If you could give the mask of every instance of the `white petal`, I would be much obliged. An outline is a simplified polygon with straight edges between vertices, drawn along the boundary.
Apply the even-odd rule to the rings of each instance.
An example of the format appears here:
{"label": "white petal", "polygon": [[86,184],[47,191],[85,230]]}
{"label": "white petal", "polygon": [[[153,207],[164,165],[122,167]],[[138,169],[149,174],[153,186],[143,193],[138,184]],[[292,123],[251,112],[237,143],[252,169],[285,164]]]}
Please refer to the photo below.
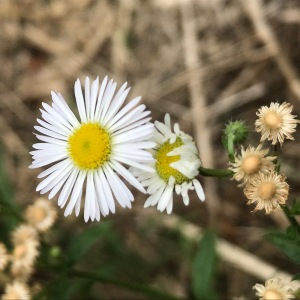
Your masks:
{"label": "white petal", "polygon": [[109,214],[109,209],[107,201],[106,202],[107,195],[104,194],[103,185],[103,183],[102,183],[99,175],[98,172],[95,172],[94,178],[95,182],[95,186],[97,195],[97,199],[102,215],[105,216]]}
{"label": "white petal", "polygon": [[46,150],[50,152],[53,150],[61,149],[65,149],[66,148],[65,145],[58,145],[47,143],[35,143],[37,144],[33,144],[33,148],[35,149]]}
{"label": "white petal", "polygon": [[97,198],[95,204],[95,208],[96,216],[95,217],[97,221],[100,221],[100,217],[101,213],[100,215],[100,209],[99,204],[97,200]]}
{"label": "white petal", "polygon": [[66,174],[60,178],[60,179],[56,185],[54,185],[54,186],[50,192],[48,196],[48,199],[52,199],[57,193],[61,188],[69,177],[71,175],[68,173]]}
{"label": "white petal", "polygon": [[87,176],[86,191],[85,201],[84,210],[84,219],[86,223],[91,217],[91,221],[94,221],[95,217],[95,207],[96,195],[94,185],[93,176],[91,172],[88,172]]}
{"label": "white petal", "polygon": [[76,182],[75,182],[71,197],[70,201],[69,201],[68,205],[65,210],[64,215],[67,216],[71,214],[73,209],[75,205],[78,200],[78,196],[82,193],[83,185],[86,176],[86,172],[80,171],[77,178]]}
{"label": "white petal", "polygon": [[63,97],[60,93],[52,92],[51,93],[52,97],[52,101],[57,105],[63,114],[73,127],[75,127],[79,126],[79,123],[77,119],[74,114],[66,103]]}
{"label": "white petal", "polygon": [[111,167],[125,179],[132,185],[141,192],[146,193],[145,189],[144,188],[140,182],[124,167],[119,163],[116,161],[111,161],[110,163]]}
{"label": "white petal", "polygon": [[112,98],[114,94],[116,87],[116,83],[111,79],[105,92],[103,98],[103,105],[99,119],[100,122],[102,123],[103,120],[107,111],[109,106],[110,106]]}
{"label": "white petal", "polygon": [[47,113],[55,120],[60,124],[64,126],[70,130],[74,129],[73,128],[73,126],[64,118],[52,107],[46,103],[43,102],[42,105]]}
{"label": "white petal", "polygon": [[79,173],[79,170],[74,168],[69,176],[59,196],[58,200],[58,204],[60,207],[64,207],[70,195],[74,185],[77,177]]}
{"label": "white petal", "polygon": [[187,194],[183,196],[183,201],[186,206],[190,205],[189,204],[189,197],[188,192]]}
{"label": "white petal", "polygon": [[150,173],[154,173],[155,172],[154,168],[145,164],[141,164],[132,160],[132,159],[125,158],[119,155],[120,156],[114,157],[114,159],[130,166],[133,167],[143,170]]}
{"label": "white petal", "polygon": [[49,158],[50,159],[37,160],[32,163],[29,167],[30,168],[37,168],[48,165],[49,164],[54,163],[63,159],[67,157],[63,152],[61,155],[62,156],[57,156]]}
{"label": "white petal", "polygon": [[164,136],[168,136],[172,134],[172,133],[171,129],[164,124],[160,122],[156,121],[155,122],[155,126]]}
{"label": "white petal", "polygon": [[117,112],[124,102],[130,90],[130,88],[125,89],[127,85],[127,83],[124,83],[119,90],[112,101],[110,106],[107,111],[106,115],[104,117],[103,121],[103,125],[106,125]]}
{"label": "white petal", "polygon": [[79,79],[77,79],[75,83],[74,88],[75,97],[79,114],[81,121],[81,122],[85,123],[87,122],[87,118],[86,113],[84,99],[83,97],[81,85]]}
{"label": "white petal", "polygon": [[158,203],[157,208],[157,209],[161,211],[161,212],[165,210],[170,200],[171,198],[172,200],[172,195],[174,187],[172,186],[167,185],[167,186],[162,195],[161,198]]}
{"label": "white petal", "polygon": [[36,191],[39,191],[45,187],[52,181],[56,179],[57,180],[62,176],[63,176],[69,172],[71,170],[72,166],[69,165],[64,168],[57,168],[57,166],[56,165],[56,170],[42,181],[42,182],[39,183],[36,189]]}
{"label": "white petal", "polygon": [[36,134],[35,134],[38,139],[45,142],[56,145],[65,146],[67,145],[66,141],[61,140],[54,138],[42,135]]}
{"label": "white petal", "polygon": [[171,128],[171,121],[170,116],[167,112],[164,117],[164,119],[165,125],[169,128]]}
{"label": "white petal", "polygon": [[64,134],[68,136],[73,132],[68,128],[59,122],[56,118],[45,111],[41,109],[40,109],[42,116],[43,119],[52,126],[57,128],[59,133]]}
{"label": "white petal", "polygon": [[150,149],[155,147],[157,143],[149,141],[144,141],[146,142],[129,143],[123,144],[125,145],[119,144],[115,146],[114,145],[115,149],[122,150],[124,148],[128,148],[130,149],[134,147],[134,148],[139,149]]}
{"label": "white petal", "polygon": [[44,127],[52,131],[62,135],[66,137],[70,136],[69,135],[69,131],[63,131],[58,127],[48,123],[42,120],[38,119],[37,118],[37,122]]}
{"label": "white petal", "polygon": [[[159,178],[155,178],[155,181],[154,178],[153,179],[152,177],[151,182],[154,181],[154,183],[151,183],[147,189],[147,193],[152,194],[156,192],[162,185],[164,186],[167,184],[164,181]],[[144,183],[146,182],[141,182],[144,184],[147,186],[148,185]]]}
{"label": "white petal", "polygon": [[103,96],[107,83],[108,77],[106,76],[102,82],[101,85],[98,96],[98,98],[95,111],[94,119],[95,121],[100,119],[100,116],[102,108],[104,104],[103,103],[104,101]]}
{"label": "white petal", "polygon": [[110,125],[110,130],[113,131],[115,131],[121,128],[125,127],[130,124],[134,122],[135,122],[141,118],[145,117],[151,112],[147,111],[145,115],[144,113],[142,116],[142,112],[145,110],[146,106],[143,104],[133,109],[125,115],[114,124],[111,127]]}
{"label": "white petal", "polygon": [[118,144],[126,142],[132,142],[144,140],[148,138],[152,135],[153,129],[153,124],[151,123],[149,123],[133,129],[120,134],[113,135],[114,143],[114,144]]}
{"label": "white petal", "polygon": [[198,180],[196,179],[195,179],[192,181],[195,188],[197,194],[200,200],[203,201],[205,200],[205,196],[202,186]]}
{"label": "white petal", "polygon": [[144,207],[148,207],[149,205],[154,206],[158,203],[167,186],[166,184],[163,184],[158,190],[147,199],[144,205]]}
{"label": "white petal", "polygon": [[181,192],[182,188],[180,184],[176,184],[175,187],[175,191],[177,195],[181,194]]}
{"label": "white petal", "polygon": [[102,169],[98,171],[98,173],[99,177],[102,184],[103,191],[105,196],[105,200],[106,200],[110,210],[113,213],[115,213],[115,204],[114,199],[113,197],[111,188],[108,182]]}
{"label": "white petal", "polygon": [[76,202],[75,209],[75,214],[78,218],[79,212],[80,214],[81,204],[82,194],[83,190],[80,190],[80,192],[78,196],[78,198]]}
{"label": "white petal", "polygon": [[67,159],[66,159],[50,167],[49,168],[42,172],[36,177],[41,178],[42,178],[48,175],[57,170],[63,170],[72,164],[71,160]]}
{"label": "white petal", "polygon": [[91,102],[90,85],[89,77],[86,77],[85,82],[85,99],[84,97],[86,110],[87,121],[90,121],[90,112]]}
{"label": "white petal", "polygon": [[131,193],[128,189],[122,182],[119,178],[112,170],[109,166],[104,166],[103,168],[110,186],[113,193],[119,203],[122,207],[127,207],[131,208],[131,202],[129,202],[133,200],[133,197]]}
{"label": "white petal", "polygon": [[52,131],[40,126],[34,126],[34,129],[42,133],[43,133],[43,134],[56,139],[67,140],[68,138],[64,135],[62,135]]}
{"label": "white petal", "polygon": [[135,106],[138,104],[141,99],[141,97],[137,97],[133,99],[114,116],[108,124],[107,124],[109,128],[119,120],[129,111]]}
{"label": "white petal", "polygon": [[[143,118],[146,113],[146,112],[142,114],[141,113],[140,118],[136,118],[138,119],[134,121],[136,122],[131,122],[132,120],[129,122],[128,122],[121,127],[116,129],[116,134],[120,134],[121,133],[126,132],[142,125],[148,123],[151,119],[151,117],[147,118]],[[148,111],[147,112],[148,114]],[[130,124],[131,123],[133,124]],[[154,127],[153,128],[154,130]]]}
{"label": "white petal", "polygon": [[173,195],[172,193],[168,204],[166,208],[167,213],[170,214],[172,212],[173,206]]}
{"label": "white petal", "polygon": [[50,151],[40,150],[36,150],[28,152],[32,155],[33,160],[38,160],[42,161],[42,160],[51,158],[52,157],[57,157],[63,155],[61,154],[68,155],[64,148],[62,147],[59,149],[51,149],[51,153]]}
{"label": "white petal", "polygon": [[144,150],[139,151],[132,149],[131,153],[130,151],[118,151],[114,150],[114,156],[117,157],[119,156],[130,159],[131,159],[133,156],[135,160],[139,162],[148,163],[154,162],[155,160],[149,152],[143,151]]}
{"label": "white petal", "polygon": [[95,120],[95,111],[97,98],[98,94],[99,84],[99,77],[97,77],[94,81],[92,85],[91,92],[91,100],[90,115],[90,119],[93,123]]}

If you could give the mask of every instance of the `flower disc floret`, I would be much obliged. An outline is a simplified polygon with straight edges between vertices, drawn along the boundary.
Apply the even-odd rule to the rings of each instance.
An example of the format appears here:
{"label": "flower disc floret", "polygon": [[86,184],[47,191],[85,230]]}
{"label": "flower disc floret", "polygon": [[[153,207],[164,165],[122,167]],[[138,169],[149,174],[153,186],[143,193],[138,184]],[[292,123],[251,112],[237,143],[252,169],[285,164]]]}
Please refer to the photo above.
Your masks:
{"label": "flower disc floret", "polygon": [[74,162],[80,169],[84,169],[91,170],[96,169],[100,166],[109,160],[109,156],[111,152],[111,139],[109,133],[98,124],[96,123],[87,123],[76,129],[74,133],[70,136],[68,140],[70,157],[72,158]]}
{"label": "flower disc floret", "polygon": [[163,179],[167,184],[168,182],[170,177],[173,176],[175,180],[175,184],[183,184],[185,181],[189,181],[189,179],[176,169],[170,166],[173,163],[180,160],[180,155],[172,155],[174,156],[168,155],[168,154],[175,149],[183,145],[183,143],[180,137],[177,137],[176,141],[172,143],[168,141],[162,144],[158,149],[155,155],[156,163],[155,165],[157,172],[161,179]]}

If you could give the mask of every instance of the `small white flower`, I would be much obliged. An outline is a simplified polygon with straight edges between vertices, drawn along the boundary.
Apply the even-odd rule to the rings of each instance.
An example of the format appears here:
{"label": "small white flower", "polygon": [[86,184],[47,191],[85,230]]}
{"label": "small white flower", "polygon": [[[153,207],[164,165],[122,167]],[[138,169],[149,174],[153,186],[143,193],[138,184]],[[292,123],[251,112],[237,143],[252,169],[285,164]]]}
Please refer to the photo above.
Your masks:
{"label": "small white flower", "polygon": [[254,290],[256,290],[256,296],[258,296],[260,300],[287,300],[295,298],[294,294],[294,290],[291,285],[287,284],[283,279],[279,278],[273,278],[266,281],[265,285],[261,284],[255,284],[253,287]]}
{"label": "small white flower", "polygon": [[54,209],[51,203],[46,199],[42,197],[41,197],[36,200],[34,204],[29,206],[26,210],[25,213],[25,217],[26,221],[38,231],[40,232],[44,232],[48,230],[53,224],[56,218],[57,214],[56,209]]}
{"label": "small white flower", "polygon": [[177,123],[174,124],[174,133],[172,130],[170,116],[165,114],[165,124],[157,121],[155,123],[154,139],[156,143],[156,147],[152,151],[155,161],[148,164],[157,171],[153,173],[132,168],[132,171],[147,189],[147,193],[151,195],[146,201],[144,205],[145,207],[157,205],[157,209],[161,211],[165,210],[170,214],[173,208],[173,191],[182,196],[185,205],[189,205],[189,198],[188,191],[195,189],[200,200],[204,201],[205,197],[204,192],[200,183],[195,177],[199,174],[199,168],[201,164],[199,156],[198,150],[191,136],[181,131]]}
{"label": "small white flower", "polygon": [[35,228],[25,223],[20,225],[12,232],[12,241],[15,245],[20,244],[21,244],[28,241],[29,240],[34,241],[38,239],[38,234]]}
{"label": "small white flower", "polygon": [[255,127],[257,132],[261,132],[261,141],[267,140],[272,141],[273,146],[274,145],[279,142],[281,145],[285,139],[295,140],[292,135],[296,130],[296,127],[299,122],[296,115],[291,114],[293,107],[290,103],[283,102],[282,104],[271,102],[270,107],[263,106],[258,110],[257,114],[258,118],[255,122]]}
{"label": "small white flower", "polygon": [[262,149],[261,143],[257,148],[249,145],[246,150],[242,146],[241,150],[241,154],[235,157],[235,162],[229,164],[233,167],[229,168],[234,172],[233,178],[238,181],[244,182],[241,185],[251,182],[254,177],[258,174],[262,173],[267,174],[271,173],[275,168],[275,164],[272,162],[277,158],[274,156],[267,156],[269,149]]}
{"label": "small white flower", "polygon": [[37,168],[45,166],[50,166],[37,177],[45,179],[38,185],[37,190],[42,194],[50,192],[48,198],[53,198],[59,191],[58,204],[62,208],[67,204],[64,215],[69,216],[75,208],[75,215],[79,215],[83,191],[85,190],[84,211],[84,220],[100,220],[100,215],[107,216],[110,212],[115,213],[115,198],[122,207],[131,207],[131,203],[134,199],[132,194],[120,178],[119,175],[140,191],[146,192],[140,182],[125,168],[123,164],[150,172],[155,171],[150,167],[143,164],[153,161],[151,154],[145,150],[153,147],[155,143],[147,141],[152,135],[154,125],[150,122],[149,111],[145,111],[145,105],[137,105],[142,97],[136,97],[121,109],[131,88],[126,88],[126,82],[115,95],[116,83],[112,80],[108,81],[107,77],[99,84],[98,77],[91,85],[88,76],[85,82],[85,92],[83,96],[81,85],[79,79],[75,83],[74,89],[80,122],[69,107],[61,94],[57,92],[52,92],[52,105],[43,102],[42,119],[36,119],[40,125],[34,128],[42,134],[35,134],[41,142],[33,145],[36,150],[32,151],[33,161],[31,168]]}
{"label": "small white flower", "polygon": [[18,299],[27,300],[31,299],[29,288],[26,284],[17,281],[13,281],[15,282],[6,285],[5,288],[5,292],[2,296],[1,299],[4,300],[14,300]]}
{"label": "small white flower", "polygon": [[4,244],[2,243],[0,243],[0,271],[3,271],[6,266],[8,262],[9,257],[7,251],[7,250]]}
{"label": "small white flower", "polygon": [[14,245],[14,247],[11,259],[12,259],[11,269],[10,270],[14,277],[16,277],[20,279],[23,278],[23,280],[28,278],[28,277],[33,271],[33,266],[37,257],[39,253],[39,242],[36,240],[29,240],[22,243],[21,243]]}
{"label": "small white flower", "polygon": [[289,193],[289,186],[286,182],[284,176],[273,171],[269,174],[265,174],[261,173],[254,176],[252,180],[246,185],[244,189],[244,193],[248,199],[247,205],[248,204],[256,203],[255,211],[264,209],[267,214],[268,214],[281,208],[280,205],[284,205],[286,203]]}

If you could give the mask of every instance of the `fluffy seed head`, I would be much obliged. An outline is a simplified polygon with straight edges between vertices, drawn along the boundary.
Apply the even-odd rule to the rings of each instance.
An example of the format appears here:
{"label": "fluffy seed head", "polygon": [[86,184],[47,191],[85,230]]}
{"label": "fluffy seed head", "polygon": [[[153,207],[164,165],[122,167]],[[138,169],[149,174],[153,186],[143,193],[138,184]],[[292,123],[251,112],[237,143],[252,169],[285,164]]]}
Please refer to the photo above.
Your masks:
{"label": "fluffy seed head", "polygon": [[296,127],[299,122],[296,115],[291,114],[293,107],[291,104],[285,102],[281,104],[271,102],[270,107],[263,106],[258,110],[257,114],[258,118],[255,122],[255,127],[256,131],[261,133],[261,141],[267,140],[272,141],[273,146],[274,145],[279,142],[281,145],[285,139],[294,140],[292,133],[296,131]]}
{"label": "fluffy seed head", "polygon": [[266,285],[256,283],[253,287],[254,291],[255,289],[256,294],[259,298],[259,300],[289,300],[295,298],[294,294],[294,290],[292,286],[289,284],[287,284],[285,280],[281,278],[274,278],[267,280],[264,284]]}

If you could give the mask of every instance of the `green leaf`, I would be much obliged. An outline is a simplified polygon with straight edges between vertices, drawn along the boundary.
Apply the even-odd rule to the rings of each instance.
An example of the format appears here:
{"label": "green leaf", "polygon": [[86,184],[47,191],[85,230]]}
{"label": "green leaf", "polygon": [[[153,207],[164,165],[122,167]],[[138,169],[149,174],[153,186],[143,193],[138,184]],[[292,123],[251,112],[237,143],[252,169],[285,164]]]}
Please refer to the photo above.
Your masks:
{"label": "green leaf", "polygon": [[297,274],[293,276],[292,281],[296,280],[300,280],[300,273],[297,273]]}
{"label": "green leaf", "polygon": [[95,272],[76,270],[70,270],[68,273],[69,276],[74,277],[79,277],[96,281],[103,283],[110,284],[114,286],[120,287],[134,292],[137,294],[141,294],[152,299],[163,299],[174,300],[179,299],[175,296],[171,295],[165,292],[141,283],[132,282],[128,281],[124,281],[118,278],[112,278],[103,273],[102,270]]}
{"label": "green leaf", "polygon": [[217,297],[213,289],[212,288],[216,265],[216,260],[217,258],[215,250],[215,234],[211,231],[207,231],[203,236],[200,242],[200,245],[193,262],[192,273],[192,289],[196,299],[216,299]]}
{"label": "green leaf", "polygon": [[300,215],[300,201],[297,201],[295,198],[292,205],[292,206],[290,210],[290,211],[293,216],[297,215]]}
{"label": "green leaf", "polygon": [[299,239],[294,240],[289,238],[290,237],[286,234],[281,232],[273,232],[265,235],[265,238],[276,246],[291,259],[295,262],[299,264],[300,264],[300,243]]}
{"label": "green leaf", "polygon": [[72,239],[69,248],[67,252],[69,259],[71,263],[74,263],[79,260],[96,241],[100,238],[106,235],[111,229],[110,223],[108,222],[102,222],[102,223],[94,225],[88,228]]}
{"label": "green leaf", "polygon": [[19,207],[14,199],[13,190],[12,186],[9,180],[5,167],[5,157],[0,146],[0,225],[1,229],[0,236],[0,240],[9,244],[10,238],[9,232],[13,230],[22,220]]}
{"label": "green leaf", "polygon": [[292,226],[288,226],[286,230],[286,234],[288,238],[288,239],[292,240],[296,240],[298,236],[298,228],[294,226],[290,225]]}

